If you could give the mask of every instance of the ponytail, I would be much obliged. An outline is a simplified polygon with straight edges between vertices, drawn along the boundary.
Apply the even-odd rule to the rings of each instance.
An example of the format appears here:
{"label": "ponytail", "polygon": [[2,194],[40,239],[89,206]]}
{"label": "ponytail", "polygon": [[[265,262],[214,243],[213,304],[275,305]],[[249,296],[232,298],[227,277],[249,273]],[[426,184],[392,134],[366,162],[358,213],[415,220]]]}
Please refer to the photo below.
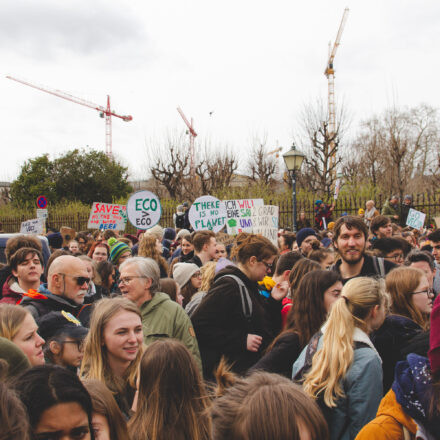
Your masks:
{"label": "ponytail", "polygon": [[336,406],[336,400],[344,395],[340,382],[352,364],[354,355],[353,342],[353,334],[356,326],[362,330],[367,331],[366,319],[374,306],[388,305],[383,281],[365,277],[351,279],[344,287],[341,296],[333,305],[326,323],[322,347],[313,357],[311,370],[305,376],[303,387],[305,392],[313,398],[323,397],[324,404],[330,408]]}

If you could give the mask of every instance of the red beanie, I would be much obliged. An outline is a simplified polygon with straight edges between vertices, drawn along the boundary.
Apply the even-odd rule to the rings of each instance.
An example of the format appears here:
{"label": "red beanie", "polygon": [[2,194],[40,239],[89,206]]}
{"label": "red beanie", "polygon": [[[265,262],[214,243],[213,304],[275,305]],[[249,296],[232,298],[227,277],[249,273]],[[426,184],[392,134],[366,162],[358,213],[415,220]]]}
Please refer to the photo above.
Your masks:
{"label": "red beanie", "polygon": [[431,367],[431,371],[434,373],[440,371],[440,296],[438,296],[435,301],[431,315],[430,340],[430,349],[428,355],[430,361]]}

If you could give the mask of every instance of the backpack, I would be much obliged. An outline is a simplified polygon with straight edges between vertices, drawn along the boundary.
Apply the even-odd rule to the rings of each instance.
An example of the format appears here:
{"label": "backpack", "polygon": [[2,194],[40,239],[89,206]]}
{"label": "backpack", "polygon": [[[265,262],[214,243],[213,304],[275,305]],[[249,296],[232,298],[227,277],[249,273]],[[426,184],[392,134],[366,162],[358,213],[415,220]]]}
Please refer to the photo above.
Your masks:
{"label": "backpack", "polygon": [[382,257],[373,256],[373,264],[376,274],[383,278],[384,278],[386,274],[385,271],[384,258]]}
{"label": "backpack", "polygon": [[242,280],[237,276],[232,274],[228,274],[220,277],[215,281],[228,277],[234,279],[237,283],[239,287],[242,306],[242,310],[247,322],[251,322],[252,312],[253,308],[251,299],[247,288]]}
{"label": "backpack", "polygon": [[175,225],[176,229],[178,228],[183,230],[185,221],[184,217],[184,214],[179,215],[179,214],[176,213],[175,220]]}

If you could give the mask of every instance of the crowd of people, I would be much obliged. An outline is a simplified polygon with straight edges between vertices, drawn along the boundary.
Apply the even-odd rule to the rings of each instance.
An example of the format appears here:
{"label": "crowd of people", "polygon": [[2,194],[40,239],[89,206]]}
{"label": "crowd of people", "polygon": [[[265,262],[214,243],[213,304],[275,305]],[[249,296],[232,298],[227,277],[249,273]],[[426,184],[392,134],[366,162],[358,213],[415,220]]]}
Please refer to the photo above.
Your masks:
{"label": "crowd of people", "polygon": [[174,217],[175,228],[156,226],[133,235],[110,231],[83,231],[69,237],[53,230],[46,236],[51,252],[49,259],[43,254],[42,239],[32,235],[15,235],[6,242],[6,264],[0,268],[0,439],[23,440],[83,439],[110,440],[210,439],[214,440],[281,439],[440,439],[440,230],[408,228],[402,221],[403,210],[392,198],[381,215],[370,202],[357,216],[344,215],[332,222],[335,206],[316,201],[315,227],[301,214],[299,231],[279,230],[277,244],[260,235],[242,232],[235,236],[209,231],[192,231],[182,205]]}

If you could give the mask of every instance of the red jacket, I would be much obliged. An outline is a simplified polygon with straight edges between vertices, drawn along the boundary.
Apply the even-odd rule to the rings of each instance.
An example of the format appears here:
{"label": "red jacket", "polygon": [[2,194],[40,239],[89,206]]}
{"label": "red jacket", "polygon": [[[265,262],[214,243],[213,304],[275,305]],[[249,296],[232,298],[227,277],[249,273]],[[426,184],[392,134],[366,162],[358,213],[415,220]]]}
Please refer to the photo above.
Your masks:
{"label": "red jacket", "polygon": [[6,280],[2,288],[2,298],[0,299],[0,303],[17,304],[20,302],[23,296],[23,290],[19,287],[17,281],[11,274]]}

